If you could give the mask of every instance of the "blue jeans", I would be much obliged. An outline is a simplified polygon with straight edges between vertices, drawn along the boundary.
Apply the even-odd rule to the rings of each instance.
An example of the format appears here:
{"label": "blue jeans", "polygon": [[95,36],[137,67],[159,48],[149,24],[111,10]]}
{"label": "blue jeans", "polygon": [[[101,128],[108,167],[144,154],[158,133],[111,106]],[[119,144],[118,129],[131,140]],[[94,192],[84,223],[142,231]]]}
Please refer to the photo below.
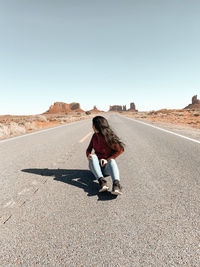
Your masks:
{"label": "blue jeans", "polygon": [[95,153],[94,155],[93,153],[92,158],[89,162],[89,167],[94,176],[98,179],[101,177],[111,176],[112,180],[112,181],[116,180],[120,181],[119,170],[116,162],[115,159],[110,159],[107,164],[103,167],[100,165],[100,161]]}

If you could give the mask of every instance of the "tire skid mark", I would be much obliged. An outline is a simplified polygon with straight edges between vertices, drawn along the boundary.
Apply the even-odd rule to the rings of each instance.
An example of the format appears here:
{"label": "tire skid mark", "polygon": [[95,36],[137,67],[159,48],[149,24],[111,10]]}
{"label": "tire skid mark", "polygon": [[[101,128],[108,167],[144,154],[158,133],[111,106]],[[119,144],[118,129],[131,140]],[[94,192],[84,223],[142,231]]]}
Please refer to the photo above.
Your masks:
{"label": "tire skid mark", "polygon": [[26,202],[26,200],[22,201],[22,202],[20,206],[21,208]]}
{"label": "tire skid mark", "polygon": [[11,215],[7,217],[7,219],[2,223],[4,224],[13,216]]}
{"label": "tire skid mark", "polygon": [[2,214],[1,213],[0,220],[0,224],[4,224],[11,218],[12,214],[7,212],[6,212]]}
{"label": "tire skid mark", "polygon": [[34,195],[39,189],[38,187],[34,192]]}

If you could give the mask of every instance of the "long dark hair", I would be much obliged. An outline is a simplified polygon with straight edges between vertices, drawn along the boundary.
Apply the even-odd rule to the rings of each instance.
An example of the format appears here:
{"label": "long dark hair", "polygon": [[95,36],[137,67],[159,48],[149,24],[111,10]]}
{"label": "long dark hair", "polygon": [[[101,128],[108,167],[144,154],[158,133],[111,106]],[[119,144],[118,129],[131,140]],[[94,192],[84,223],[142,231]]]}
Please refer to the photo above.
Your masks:
{"label": "long dark hair", "polygon": [[103,135],[108,146],[111,148],[116,144],[120,144],[118,145],[124,150],[125,145],[114,132],[111,128],[107,120],[107,119],[102,116],[95,116],[92,121],[94,126],[99,133]]}

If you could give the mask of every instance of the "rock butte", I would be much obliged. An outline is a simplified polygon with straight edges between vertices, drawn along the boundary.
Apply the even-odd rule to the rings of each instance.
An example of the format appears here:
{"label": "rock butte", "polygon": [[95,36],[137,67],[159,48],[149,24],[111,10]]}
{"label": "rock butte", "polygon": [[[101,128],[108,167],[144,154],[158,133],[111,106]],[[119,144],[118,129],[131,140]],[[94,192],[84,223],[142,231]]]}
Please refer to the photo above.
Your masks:
{"label": "rock butte", "polygon": [[55,102],[54,104],[50,106],[49,110],[43,113],[44,114],[56,114],[61,113],[78,112],[84,112],[84,110],[82,110],[79,103],[72,102],[74,103],[69,104],[62,102]]}
{"label": "rock butte", "polygon": [[122,105],[116,105],[110,106],[109,112],[110,111],[118,111],[116,112],[124,111],[133,111],[137,112],[138,110],[137,111],[135,105],[132,101],[132,103],[130,103],[130,108],[127,110],[126,105],[120,106]]}
{"label": "rock butte", "polygon": [[93,109],[89,110],[90,113],[100,113],[105,111],[98,110],[96,106],[94,106]]}
{"label": "rock butte", "polygon": [[183,109],[200,109],[200,101],[198,98],[197,100],[197,95],[196,95],[192,97],[192,104],[190,104]]}

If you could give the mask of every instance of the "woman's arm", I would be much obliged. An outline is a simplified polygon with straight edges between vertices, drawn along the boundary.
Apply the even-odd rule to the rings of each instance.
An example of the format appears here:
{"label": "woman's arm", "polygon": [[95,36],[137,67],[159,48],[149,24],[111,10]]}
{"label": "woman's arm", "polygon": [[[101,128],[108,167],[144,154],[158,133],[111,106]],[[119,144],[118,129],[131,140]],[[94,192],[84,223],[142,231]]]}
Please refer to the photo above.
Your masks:
{"label": "woman's arm", "polygon": [[88,147],[86,151],[86,155],[88,158],[88,155],[92,152],[93,146],[93,139],[94,135],[93,135],[90,142]]}
{"label": "woman's arm", "polygon": [[114,159],[124,152],[123,148],[118,144],[115,144],[112,149],[113,149],[113,152],[107,159],[108,162],[110,159]]}

